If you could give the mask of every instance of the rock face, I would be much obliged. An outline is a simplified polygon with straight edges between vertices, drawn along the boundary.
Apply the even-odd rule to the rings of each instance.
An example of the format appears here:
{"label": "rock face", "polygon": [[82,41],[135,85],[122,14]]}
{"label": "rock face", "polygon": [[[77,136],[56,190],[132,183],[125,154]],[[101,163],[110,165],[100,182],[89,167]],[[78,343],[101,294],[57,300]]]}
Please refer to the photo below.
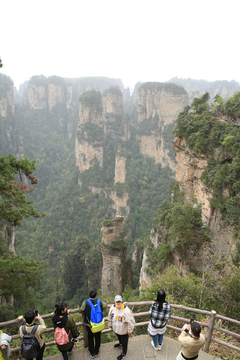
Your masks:
{"label": "rock face", "polygon": [[123,85],[122,80],[113,78],[99,77],[82,77],[84,78],[74,79],[68,78],[65,80],[73,84],[73,99],[74,101],[78,101],[79,97],[80,96],[85,92],[94,90],[103,93],[112,86],[118,87],[121,91],[125,90]]}
{"label": "rock face", "polygon": [[124,183],[125,181],[126,171],[125,167],[126,157],[124,156],[117,156],[115,160],[115,183],[120,182],[120,183]]}
{"label": "rock face", "polygon": [[93,145],[86,141],[79,142],[77,141],[76,140],[75,151],[76,164],[80,171],[81,172],[82,172],[90,168],[91,161],[95,159],[95,157],[98,161],[100,166],[102,167],[103,163],[103,148],[102,146],[98,147],[93,147]]}
{"label": "rock face", "polygon": [[48,100],[48,106],[50,111],[57,103],[62,103],[66,102],[65,97],[64,91],[62,86],[61,85],[57,85],[50,83],[47,88]]}
{"label": "rock face", "polygon": [[[140,291],[147,287],[151,286],[152,280],[151,276],[148,274],[147,270],[148,266],[147,249],[145,248],[143,253],[142,266],[140,271],[139,284],[140,284],[139,289]],[[156,233],[152,230],[150,235],[150,239],[154,246],[155,249],[158,245],[158,234]]]}
{"label": "rock face", "polygon": [[[102,231],[102,255],[103,259],[102,278],[101,287],[102,293],[107,295],[111,292],[121,294],[123,290],[123,271],[125,259],[126,251],[126,247],[124,243],[123,236],[121,232],[123,224],[124,218],[119,216],[112,220],[107,223],[103,224]],[[114,250],[110,247],[117,241],[119,250]],[[116,245],[113,246],[116,248]]]}
{"label": "rock face", "polygon": [[163,88],[153,87],[147,88],[139,86],[138,94],[138,122],[142,122],[144,119],[148,119],[152,116],[153,117],[157,114],[159,117],[159,121],[163,121],[164,125],[173,123],[176,119],[179,113],[182,109],[184,103],[186,99],[186,94],[175,95],[169,91],[167,91]]}
{"label": "rock face", "polygon": [[[122,96],[121,92],[114,93],[108,92],[102,96],[99,91],[97,94],[95,91],[86,93],[89,98],[80,98],[79,109],[79,118],[77,130],[77,134],[81,134],[81,136],[77,136],[75,146],[76,164],[81,172],[89,169],[91,165],[90,163],[95,157],[98,161],[101,168],[103,164],[103,150],[102,139],[95,137],[94,139],[90,138],[89,133],[86,129],[90,127],[93,133],[95,124],[95,129],[100,126],[100,132],[102,128],[103,137],[106,133],[111,132],[114,138],[115,134],[114,131],[108,129],[106,123],[114,121],[116,116],[120,115],[121,116],[123,112]],[[116,160],[116,174],[121,176],[125,176],[125,172],[123,170],[123,160],[121,159],[118,166],[118,160]],[[123,175],[120,175],[121,171]]]}
{"label": "rock face", "polygon": [[143,136],[137,136],[137,139],[140,140],[140,150],[143,155],[146,155],[154,158],[156,162],[157,163],[161,163],[162,167],[169,166],[171,170],[175,171],[176,169],[176,165],[174,160],[170,158],[169,153],[169,149],[167,149],[163,140],[161,136],[158,136],[154,134],[153,134],[149,136],[141,135]]}
{"label": "rock face", "polygon": [[34,84],[29,84],[28,92],[28,96],[29,104],[30,108],[35,109],[43,109],[47,108],[47,91],[46,86],[40,85],[38,86]]}
{"label": "rock face", "polygon": [[233,96],[235,92],[240,91],[240,87],[239,83],[233,80],[229,81],[224,80],[222,81],[217,81],[211,82],[203,80],[198,80],[187,78],[189,79],[180,79],[176,77],[168,81],[176,84],[183,86],[188,93],[188,104],[191,104],[194,98],[195,97],[199,97],[205,93],[209,91],[210,98],[210,102],[212,102],[216,94],[220,94],[224,100],[226,100]]}
{"label": "rock face", "polygon": [[211,197],[211,193],[209,191],[204,185],[201,180],[201,176],[204,170],[207,165],[208,159],[206,156],[199,154],[194,154],[188,147],[185,139],[176,138],[174,142],[174,147],[176,155],[177,164],[176,169],[176,179],[180,184],[181,188],[185,191],[187,198],[194,194],[198,200],[201,204],[202,210],[203,221],[207,226],[211,211],[209,198]]}
{"label": "rock face", "polygon": [[[92,91],[86,92],[80,97],[79,108],[79,116],[75,146],[76,165],[81,173],[91,168],[96,162],[103,168],[104,144],[106,137],[114,139],[117,137],[116,131],[122,126],[124,135],[120,137],[122,141],[128,140],[130,136],[129,126],[128,122],[124,122],[123,111],[122,95],[119,89],[115,88],[110,88],[102,96],[100,92]],[[115,215],[122,215],[123,213],[127,216],[130,212],[130,208],[127,203],[129,197],[127,193],[118,198],[116,191],[107,192],[98,187],[97,193],[103,191],[106,197],[110,198],[113,202],[111,208],[115,210]],[[115,157],[115,174],[114,183],[125,183],[126,170],[125,165],[126,157],[120,154]],[[97,187],[89,187],[94,193]]]}
{"label": "rock face", "polygon": [[123,111],[123,107],[122,96],[120,92],[118,93],[105,92],[107,93],[102,96],[103,108],[104,115],[105,114],[111,114],[118,115],[122,115]]}
{"label": "rock face", "polygon": [[143,154],[155,158],[156,163],[160,163],[164,168],[167,164],[174,172],[175,168],[175,162],[169,155],[169,146],[171,147],[164,134],[165,129],[169,126],[173,126],[176,119],[179,113],[183,108],[183,106],[186,101],[186,93],[182,87],[177,95],[173,90],[164,88],[164,84],[158,83],[146,83],[139,87],[138,94],[138,103],[137,107],[139,127],[143,121],[149,120],[149,122],[155,119],[158,123],[156,128],[151,130],[151,134],[145,135],[140,134],[137,137],[140,142],[140,150]]}
{"label": "rock face", "polygon": [[0,97],[0,117],[6,117],[7,115],[7,111],[8,105],[10,108],[12,113],[14,113],[15,107],[14,90],[13,83],[12,86],[9,86],[2,90],[2,93]]}
{"label": "rock face", "polygon": [[59,103],[64,104],[68,110],[72,103],[72,85],[67,86],[66,93],[63,85],[61,84],[49,83],[45,85],[37,85],[29,82],[28,87],[28,99],[30,108],[35,109],[44,109],[48,108],[51,111],[53,107]]}
{"label": "rock face", "polygon": [[127,205],[127,204],[129,197],[128,193],[124,193],[122,197],[118,197],[115,191],[112,191],[110,194],[110,198],[112,199],[114,203],[113,202],[112,208],[116,210],[116,215],[123,215],[123,212],[126,218],[129,215],[130,211],[130,206]]}

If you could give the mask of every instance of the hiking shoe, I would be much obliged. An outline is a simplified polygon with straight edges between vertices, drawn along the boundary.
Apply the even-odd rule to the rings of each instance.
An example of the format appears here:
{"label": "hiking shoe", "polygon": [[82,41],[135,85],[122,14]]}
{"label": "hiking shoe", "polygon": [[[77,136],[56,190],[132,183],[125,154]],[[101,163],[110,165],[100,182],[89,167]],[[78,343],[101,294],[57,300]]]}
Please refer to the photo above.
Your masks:
{"label": "hiking shoe", "polygon": [[159,348],[157,346],[156,348],[152,339],[151,344],[155,350],[159,350]]}
{"label": "hiking shoe", "polygon": [[88,352],[91,358],[94,359],[95,357],[95,355],[90,353],[89,349]]}
{"label": "hiking shoe", "polygon": [[118,348],[122,347],[122,344],[118,343],[114,345],[114,349],[120,349]]}
{"label": "hiking shoe", "polygon": [[127,354],[124,355],[122,354],[118,356],[117,359],[118,360],[122,360],[126,358],[127,356]]}

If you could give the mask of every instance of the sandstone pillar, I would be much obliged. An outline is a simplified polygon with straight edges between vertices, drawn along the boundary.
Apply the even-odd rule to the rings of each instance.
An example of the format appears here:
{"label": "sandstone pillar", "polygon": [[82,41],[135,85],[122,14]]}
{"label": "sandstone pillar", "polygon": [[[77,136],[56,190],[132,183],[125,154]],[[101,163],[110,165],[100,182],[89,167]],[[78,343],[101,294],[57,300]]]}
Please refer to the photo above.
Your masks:
{"label": "sandstone pillar", "polygon": [[103,261],[102,276],[101,287],[102,293],[107,295],[113,292],[117,294],[121,294],[123,290],[123,270],[125,261],[126,251],[127,246],[124,238],[124,234],[122,233],[122,229],[124,218],[123,216],[117,216],[112,220],[104,220],[102,224],[102,253]]}

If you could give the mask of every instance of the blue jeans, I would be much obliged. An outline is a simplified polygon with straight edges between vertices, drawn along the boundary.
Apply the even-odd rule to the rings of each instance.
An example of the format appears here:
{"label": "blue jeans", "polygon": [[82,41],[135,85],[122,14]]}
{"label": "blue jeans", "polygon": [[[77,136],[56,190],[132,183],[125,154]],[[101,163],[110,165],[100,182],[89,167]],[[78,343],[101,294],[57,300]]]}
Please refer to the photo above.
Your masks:
{"label": "blue jeans", "polygon": [[162,345],[163,339],[163,334],[159,335],[161,334],[157,334],[154,336],[152,336],[153,342],[155,347],[158,347],[158,345]]}

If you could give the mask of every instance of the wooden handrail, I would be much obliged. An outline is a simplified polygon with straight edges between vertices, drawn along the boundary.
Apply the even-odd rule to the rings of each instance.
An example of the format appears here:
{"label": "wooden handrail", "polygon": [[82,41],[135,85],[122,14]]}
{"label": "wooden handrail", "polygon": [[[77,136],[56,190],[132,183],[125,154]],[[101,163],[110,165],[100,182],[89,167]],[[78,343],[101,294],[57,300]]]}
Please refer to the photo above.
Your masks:
{"label": "wooden handrail", "polygon": [[[211,337],[213,330],[215,330],[230,336],[240,339],[240,335],[231,331],[219,327],[214,324],[215,319],[219,319],[230,322],[236,325],[240,325],[240,321],[217,314],[215,311],[207,311],[184,306],[176,304],[170,304],[171,309],[180,309],[185,311],[192,312],[199,314],[208,315],[210,318],[208,323],[198,322],[203,327],[207,327],[206,342],[205,341],[204,351],[208,352],[211,341],[223,345],[236,351],[240,351],[240,347],[235,346]],[[20,327],[25,321],[22,315],[16,319],[0,323],[0,328],[7,326],[16,324]],[[125,302],[125,304],[130,307],[141,306],[150,306],[154,301],[143,301],[141,302]],[[83,321],[75,324],[83,327],[83,336],[79,336],[79,340],[84,340],[84,344],[86,347],[86,331],[85,326]],[[173,315],[169,318],[181,322],[190,323],[190,320],[186,318]],[[145,316],[149,316],[149,312],[132,313],[136,319],[137,318]],[[171,325],[167,325],[167,329],[168,328],[181,333],[181,328],[176,327]],[[145,326],[148,325],[149,321],[135,323],[135,327]],[[54,313],[51,313],[42,315],[43,319],[51,318]],[[51,346],[56,344],[54,340],[46,343],[46,346]],[[70,310],[71,315],[72,314],[79,312],[79,308]],[[54,332],[54,328],[52,327],[44,331],[47,333]],[[112,331],[110,328],[102,330],[102,334],[107,333]],[[20,347],[11,348],[11,352],[20,351]],[[12,339],[17,339],[20,337],[18,333],[14,335],[12,335]],[[108,308],[110,308],[112,304],[108,304]],[[103,319],[107,320],[107,316]]]}

